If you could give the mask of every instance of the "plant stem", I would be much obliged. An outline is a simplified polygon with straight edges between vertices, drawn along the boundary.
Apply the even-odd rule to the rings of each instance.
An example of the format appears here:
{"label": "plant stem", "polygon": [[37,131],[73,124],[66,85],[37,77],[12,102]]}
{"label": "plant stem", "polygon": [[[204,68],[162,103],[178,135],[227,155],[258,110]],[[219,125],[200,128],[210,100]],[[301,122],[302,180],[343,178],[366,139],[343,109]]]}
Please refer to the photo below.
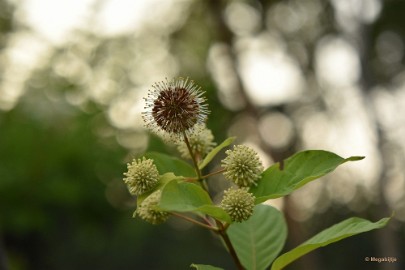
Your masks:
{"label": "plant stem", "polygon": [[189,152],[193,162],[198,179],[199,180],[201,180],[201,172],[198,166],[198,164],[195,156],[193,152],[187,136],[185,132],[183,132],[183,137]]}
{"label": "plant stem", "polygon": [[[224,242],[226,246],[236,265],[238,270],[245,270],[241,263],[231,242],[226,232],[228,226],[225,227],[221,222],[215,219],[217,226],[217,228],[200,222],[191,218],[182,215],[177,213],[172,213],[172,215],[179,217],[195,224],[216,232],[220,235]],[[204,179],[217,174],[222,173],[224,169],[208,174],[204,176],[201,175],[201,170],[199,169],[197,160],[195,155],[192,150],[190,143],[187,136],[185,132],[183,132],[183,137],[193,162],[197,176],[197,180],[201,182],[203,188],[208,192],[208,186]]]}
{"label": "plant stem", "polygon": [[231,242],[226,232],[226,228],[222,225],[222,223],[217,221],[217,224],[219,228],[218,233],[220,235],[224,242],[237,267],[237,269],[242,270],[246,269],[242,266],[242,265]]}
{"label": "plant stem", "polygon": [[214,227],[211,226],[203,223],[191,218],[180,214],[175,212],[171,212],[172,215],[180,218],[190,222],[194,224],[198,225],[213,231],[218,232],[219,230],[218,228]]}
{"label": "plant stem", "polygon": [[193,183],[198,182],[198,179],[196,178],[185,178],[184,181]]}
{"label": "plant stem", "polygon": [[214,175],[215,175],[219,174],[225,171],[225,169],[220,169],[220,170],[210,173],[206,175],[204,175],[200,178],[203,179],[213,176]]}
{"label": "plant stem", "polygon": [[[210,177],[221,173],[225,171],[227,169],[220,169],[220,170],[206,174],[207,175],[203,175],[202,174],[201,179],[205,179]],[[185,181],[191,182],[195,182],[200,180],[197,178],[186,178]]]}

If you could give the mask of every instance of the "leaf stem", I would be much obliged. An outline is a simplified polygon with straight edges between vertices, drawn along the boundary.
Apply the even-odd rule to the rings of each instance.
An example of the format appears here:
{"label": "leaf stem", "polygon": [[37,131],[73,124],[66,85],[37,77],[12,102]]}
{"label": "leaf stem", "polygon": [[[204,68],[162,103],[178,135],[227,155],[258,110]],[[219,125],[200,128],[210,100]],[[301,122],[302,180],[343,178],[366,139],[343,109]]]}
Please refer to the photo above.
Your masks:
{"label": "leaf stem", "polygon": [[171,212],[172,215],[185,220],[192,223],[203,227],[210,230],[217,232],[219,231],[219,229],[210,225],[205,224],[189,217],[175,212]]}
{"label": "leaf stem", "polygon": [[185,178],[184,181],[193,183],[194,182],[198,182],[198,179],[197,178],[193,178],[189,177],[191,178]]}
{"label": "leaf stem", "polygon": [[201,176],[201,179],[203,179],[219,174],[225,171],[225,169],[220,169],[220,170],[210,173],[206,175]]}
{"label": "leaf stem", "polygon": [[200,180],[205,179],[210,177],[221,173],[225,171],[225,169],[221,169],[219,170],[211,173],[205,174],[207,175],[202,175],[200,179],[196,178],[197,177],[191,178],[193,177],[187,178],[185,178],[185,181],[190,182],[196,182]]}

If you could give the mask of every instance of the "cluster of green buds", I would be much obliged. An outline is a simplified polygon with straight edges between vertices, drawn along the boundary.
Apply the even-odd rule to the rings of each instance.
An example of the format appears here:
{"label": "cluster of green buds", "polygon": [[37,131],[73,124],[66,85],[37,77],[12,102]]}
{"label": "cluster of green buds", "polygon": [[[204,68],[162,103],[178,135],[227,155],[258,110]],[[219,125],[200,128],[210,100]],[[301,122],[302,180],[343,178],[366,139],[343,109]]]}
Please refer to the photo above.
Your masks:
{"label": "cluster of green buds", "polygon": [[233,150],[226,150],[227,157],[222,161],[222,165],[225,170],[224,176],[229,180],[233,182],[240,187],[249,187],[252,185],[256,185],[256,182],[260,179],[260,175],[263,170],[263,166],[259,158],[257,153],[251,148],[247,146],[243,145],[234,146]]}
{"label": "cluster of green buds", "polygon": [[123,179],[128,188],[129,192],[133,195],[137,195],[138,196],[143,194],[153,189],[158,184],[159,180],[159,173],[155,165],[151,159],[147,159],[144,157],[141,159],[135,159],[130,163],[127,164],[128,171],[123,175],[127,176]]}
{"label": "cluster of green buds", "polygon": [[[216,145],[213,134],[205,125],[208,112],[206,101],[202,96],[203,92],[193,81],[180,78],[170,81],[166,80],[155,84],[145,100],[146,104],[143,116],[147,127],[158,134],[165,133],[172,138],[176,138],[177,149],[183,158],[192,160],[198,175],[196,181],[201,183],[203,179],[198,163],[212,151]],[[218,204],[229,216],[233,222],[243,222],[252,216],[256,198],[249,192],[249,188],[255,185],[260,179],[263,167],[258,155],[252,148],[244,145],[235,145],[232,150],[225,151],[226,156],[221,163],[222,169],[215,174],[223,173],[224,178],[232,182],[232,187],[224,192],[222,201]],[[161,176],[153,160],[144,158],[135,159],[127,165],[128,171],[124,173],[124,181],[130,193],[136,196],[141,196],[143,200],[138,200],[138,207],[133,216],[138,216],[149,223],[158,224],[166,221],[170,213],[158,208],[162,193],[159,183]]]}
{"label": "cluster of green buds", "polygon": [[[141,196],[150,192],[159,184],[160,175],[157,168],[152,159],[147,159],[144,157],[141,159],[135,159],[130,163],[127,164],[128,171],[124,173],[124,181],[131,195]],[[169,214],[158,209],[157,206],[159,202],[161,193],[157,190],[148,196],[138,207],[134,214],[135,217],[137,213],[142,219],[153,224],[158,224],[164,222],[168,218]]]}
{"label": "cluster of green buds", "polygon": [[161,191],[157,190],[147,197],[138,207],[134,214],[134,216],[137,214],[144,220],[152,224],[159,224],[164,222],[168,219],[169,215],[169,213],[158,209],[158,205],[160,200],[161,195]]}
{"label": "cluster of green buds", "polygon": [[263,170],[263,166],[256,152],[250,147],[243,145],[237,145],[231,150],[227,150],[226,153],[227,157],[222,160],[222,166],[225,170],[223,174],[225,178],[236,184],[238,188],[231,188],[225,191],[223,199],[220,205],[231,217],[232,221],[241,222],[248,219],[253,213],[255,198],[252,194],[248,192],[248,188],[257,183]]}
{"label": "cluster of green buds", "polygon": [[248,192],[247,188],[231,188],[224,191],[224,196],[222,201],[220,205],[229,215],[231,217],[232,221],[239,222],[245,221],[251,217],[253,213],[255,198],[252,194]]}

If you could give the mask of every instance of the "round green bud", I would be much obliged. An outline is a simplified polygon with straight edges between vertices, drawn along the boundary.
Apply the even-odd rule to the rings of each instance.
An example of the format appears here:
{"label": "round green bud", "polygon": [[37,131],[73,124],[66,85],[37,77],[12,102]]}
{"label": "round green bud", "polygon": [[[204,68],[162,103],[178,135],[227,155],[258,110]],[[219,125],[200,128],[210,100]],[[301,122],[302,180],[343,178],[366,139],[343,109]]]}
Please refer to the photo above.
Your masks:
{"label": "round green bud", "polygon": [[[201,158],[205,157],[217,144],[213,141],[214,137],[210,129],[206,128],[206,125],[201,124],[196,127],[194,131],[188,135],[188,139],[193,153]],[[177,142],[177,148],[183,158],[191,158],[189,151],[185,142],[182,140]]]}
{"label": "round green bud", "polygon": [[138,207],[134,214],[134,215],[138,214],[142,219],[150,223],[155,225],[158,224],[165,222],[168,218],[169,217],[169,213],[164,211],[159,210],[158,211],[157,206],[159,203],[161,195],[161,191],[157,190],[146,198]]}
{"label": "round green bud", "polygon": [[222,208],[228,213],[232,220],[232,221],[239,222],[245,221],[251,217],[253,213],[255,199],[254,195],[248,192],[246,188],[235,189],[234,187],[224,191],[224,196],[220,206]]}
{"label": "round green bud", "polygon": [[127,186],[130,193],[137,196],[145,193],[152,190],[158,184],[159,180],[159,173],[155,165],[151,159],[146,159],[144,156],[142,159],[134,160],[130,163],[127,164],[128,171],[123,174],[127,176],[123,179]]}
{"label": "round green bud", "polygon": [[260,178],[260,176],[263,170],[263,166],[259,158],[257,153],[251,148],[247,146],[243,145],[234,146],[233,150],[226,150],[227,157],[222,161],[222,166],[225,170],[224,175],[226,179],[232,181],[240,187],[249,187],[252,185],[256,185],[256,183]]}

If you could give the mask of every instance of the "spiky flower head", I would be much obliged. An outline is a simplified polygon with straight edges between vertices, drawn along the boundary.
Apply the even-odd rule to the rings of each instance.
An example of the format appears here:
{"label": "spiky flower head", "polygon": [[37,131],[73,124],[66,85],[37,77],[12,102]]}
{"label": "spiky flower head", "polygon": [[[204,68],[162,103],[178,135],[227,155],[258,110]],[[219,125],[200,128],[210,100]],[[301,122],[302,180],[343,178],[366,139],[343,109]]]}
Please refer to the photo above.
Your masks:
{"label": "spiky flower head", "polygon": [[[205,125],[198,124],[198,125],[193,133],[189,134],[188,138],[191,149],[194,154],[202,158],[208,154],[217,144],[213,141],[214,137],[210,129],[208,129]],[[177,148],[183,158],[191,158],[189,151],[186,144],[183,139],[177,142]]]}
{"label": "spiky flower head", "polygon": [[152,224],[159,224],[164,222],[168,219],[169,215],[169,213],[164,211],[158,210],[157,207],[159,203],[161,195],[161,191],[157,190],[146,198],[138,207],[134,214],[134,216],[137,214],[144,220]]}
{"label": "spiky flower head", "polygon": [[178,78],[170,81],[166,80],[154,84],[145,99],[146,106],[145,107],[146,111],[143,114],[143,118],[147,126],[153,130],[159,132],[164,132],[170,135],[178,136],[184,133],[191,133],[191,132],[197,123],[204,123],[207,117],[208,111],[204,96],[202,98],[203,92],[199,86],[189,79]]}
{"label": "spiky flower head", "polygon": [[239,222],[245,221],[251,217],[253,213],[255,199],[254,195],[248,192],[246,188],[242,188],[234,189],[236,188],[231,188],[224,191],[224,195],[223,199],[220,204],[220,207],[224,209],[228,213],[232,220],[232,221]]}
{"label": "spiky flower head", "polygon": [[135,159],[130,163],[127,164],[128,171],[123,174],[127,177],[123,179],[127,186],[130,193],[137,196],[145,193],[151,190],[158,184],[159,180],[159,173],[152,159],[147,159],[144,157],[141,159]]}
{"label": "spiky flower head", "polygon": [[259,158],[257,153],[251,148],[247,146],[243,145],[234,146],[233,150],[226,150],[227,157],[222,160],[222,166],[225,170],[224,174],[225,178],[232,181],[240,187],[249,187],[252,185],[256,185],[257,180],[258,181],[263,170],[263,166]]}

